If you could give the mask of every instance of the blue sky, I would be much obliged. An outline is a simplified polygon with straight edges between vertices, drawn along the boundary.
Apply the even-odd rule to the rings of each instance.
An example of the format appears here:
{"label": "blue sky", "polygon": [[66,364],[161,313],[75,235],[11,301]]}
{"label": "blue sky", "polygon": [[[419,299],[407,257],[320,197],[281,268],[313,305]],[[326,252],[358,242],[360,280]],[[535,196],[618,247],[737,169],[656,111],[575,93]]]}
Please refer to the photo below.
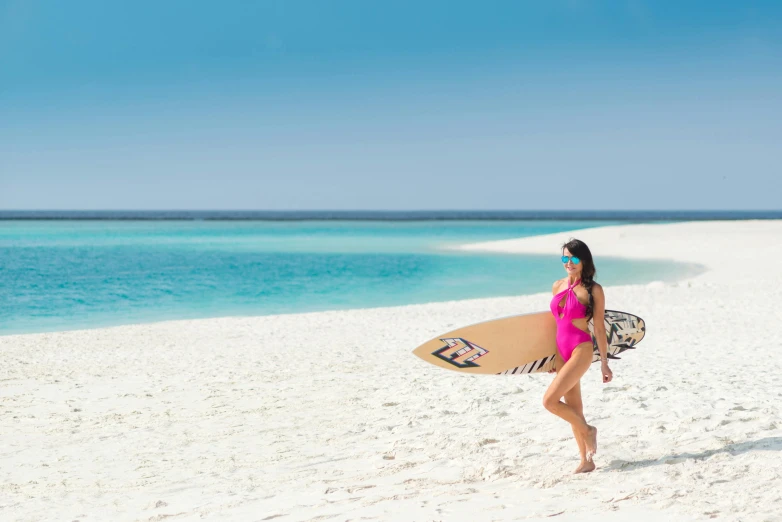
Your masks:
{"label": "blue sky", "polygon": [[782,128],[782,6],[779,2],[569,1],[318,1],[134,2],[0,0],[0,209],[531,209],[780,209]]}

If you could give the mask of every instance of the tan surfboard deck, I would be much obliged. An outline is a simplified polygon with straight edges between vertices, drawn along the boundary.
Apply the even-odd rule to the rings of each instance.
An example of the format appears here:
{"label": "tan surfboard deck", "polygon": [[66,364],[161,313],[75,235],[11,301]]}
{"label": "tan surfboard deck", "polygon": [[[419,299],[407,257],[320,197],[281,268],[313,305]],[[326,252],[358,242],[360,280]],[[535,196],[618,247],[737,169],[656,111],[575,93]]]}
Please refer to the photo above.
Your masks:
{"label": "tan surfboard deck", "polygon": [[[429,363],[444,368],[464,373],[483,374],[508,374],[519,375],[546,372],[562,364],[562,359],[558,355],[556,344],[556,322],[550,311],[546,311],[503,318],[484,322],[460,328],[438,336],[415,349],[412,353]],[[622,311],[606,310],[604,319],[608,348],[608,358],[619,359],[618,354],[635,347],[645,336],[645,322],[639,317]],[[592,336],[594,353],[593,362],[600,360],[594,332]],[[589,331],[593,332],[593,321],[589,321]]]}

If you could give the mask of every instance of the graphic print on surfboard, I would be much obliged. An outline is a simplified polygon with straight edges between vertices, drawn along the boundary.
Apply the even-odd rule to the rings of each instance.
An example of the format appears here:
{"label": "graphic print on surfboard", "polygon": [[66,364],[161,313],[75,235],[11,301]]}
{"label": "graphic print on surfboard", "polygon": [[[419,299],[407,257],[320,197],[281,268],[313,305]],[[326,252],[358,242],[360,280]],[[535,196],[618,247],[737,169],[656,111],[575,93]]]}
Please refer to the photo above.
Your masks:
{"label": "graphic print on surfboard", "polygon": [[[446,345],[439,350],[432,352],[433,355],[460,368],[473,367],[480,367],[474,361],[488,353],[488,351],[462,338],[444,338],[440,340]],[[474,352],[461,362],[458,359],[464,355],[474,351]]]}
{"label": "graphic print on surfboard", "polygon": [[[552,314],[548,311],[501,318],[456,329],[441,335],[416,348],[413,353],[427,362],[440,367],[464,373],[495,374],[529,374],[549,371],[557,361],[556,334],[556,323]],[[634,315],[618,311],[608,310],[604,313],[609,357],[614,358],[620,353],[635,346],[644,337],[645,327],[642,319]],[[597,354],[596,343],[593,335],[593,343]],[[600,360],[598,354],[593,360]]]}

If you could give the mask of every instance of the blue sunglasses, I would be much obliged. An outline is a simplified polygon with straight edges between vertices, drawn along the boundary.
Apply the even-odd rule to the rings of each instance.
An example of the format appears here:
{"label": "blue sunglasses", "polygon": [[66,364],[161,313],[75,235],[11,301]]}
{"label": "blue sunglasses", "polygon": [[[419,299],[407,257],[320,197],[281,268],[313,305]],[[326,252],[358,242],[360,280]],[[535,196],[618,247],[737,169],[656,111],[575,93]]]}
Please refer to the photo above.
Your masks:
{"label": "blue sunglasses", "polygon": [[580,258],[579,258],[575,256],[564,256],[564,254],[561,258],[562,263],[565,264],[569,261],[568,260],[572,261],[572,263],[576,265],[580,263]]}

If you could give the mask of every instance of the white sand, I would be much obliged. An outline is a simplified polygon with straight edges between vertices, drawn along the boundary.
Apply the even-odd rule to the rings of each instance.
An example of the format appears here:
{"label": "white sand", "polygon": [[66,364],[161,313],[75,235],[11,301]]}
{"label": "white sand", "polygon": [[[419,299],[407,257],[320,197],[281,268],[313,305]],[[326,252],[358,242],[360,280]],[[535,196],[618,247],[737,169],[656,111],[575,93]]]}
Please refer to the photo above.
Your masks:
{"label": "white sand", "polygon": [[596,473],[574,476],[578,451],[567,424],[543,410],[540,400],[551,376],[466,376],[426,365],[409,353],[417,345],[453,327],[507,315],[547,309],[549,288],[536,295],[344,312],[172,322],[72,332],[0,337],[3,364],[0,368],[0,520],[448,520],[548,520],[567,521],[682,520],[782,520],[782,423],[780,419],[782,344],[782,221],[621,226],[487,244],[481,248],[506,251],[550,253],[555,263],[559,246],[570,234],[589,242],[599,266],[601,256],[677,259],[707,265],[710,271],[689,280],[607,288],[608,307],[634,312],[646,319],[649,333],[637,351],[612,364],[616,380],[604,386],[595,365],[583,380],[586,415],[601,431]]}

